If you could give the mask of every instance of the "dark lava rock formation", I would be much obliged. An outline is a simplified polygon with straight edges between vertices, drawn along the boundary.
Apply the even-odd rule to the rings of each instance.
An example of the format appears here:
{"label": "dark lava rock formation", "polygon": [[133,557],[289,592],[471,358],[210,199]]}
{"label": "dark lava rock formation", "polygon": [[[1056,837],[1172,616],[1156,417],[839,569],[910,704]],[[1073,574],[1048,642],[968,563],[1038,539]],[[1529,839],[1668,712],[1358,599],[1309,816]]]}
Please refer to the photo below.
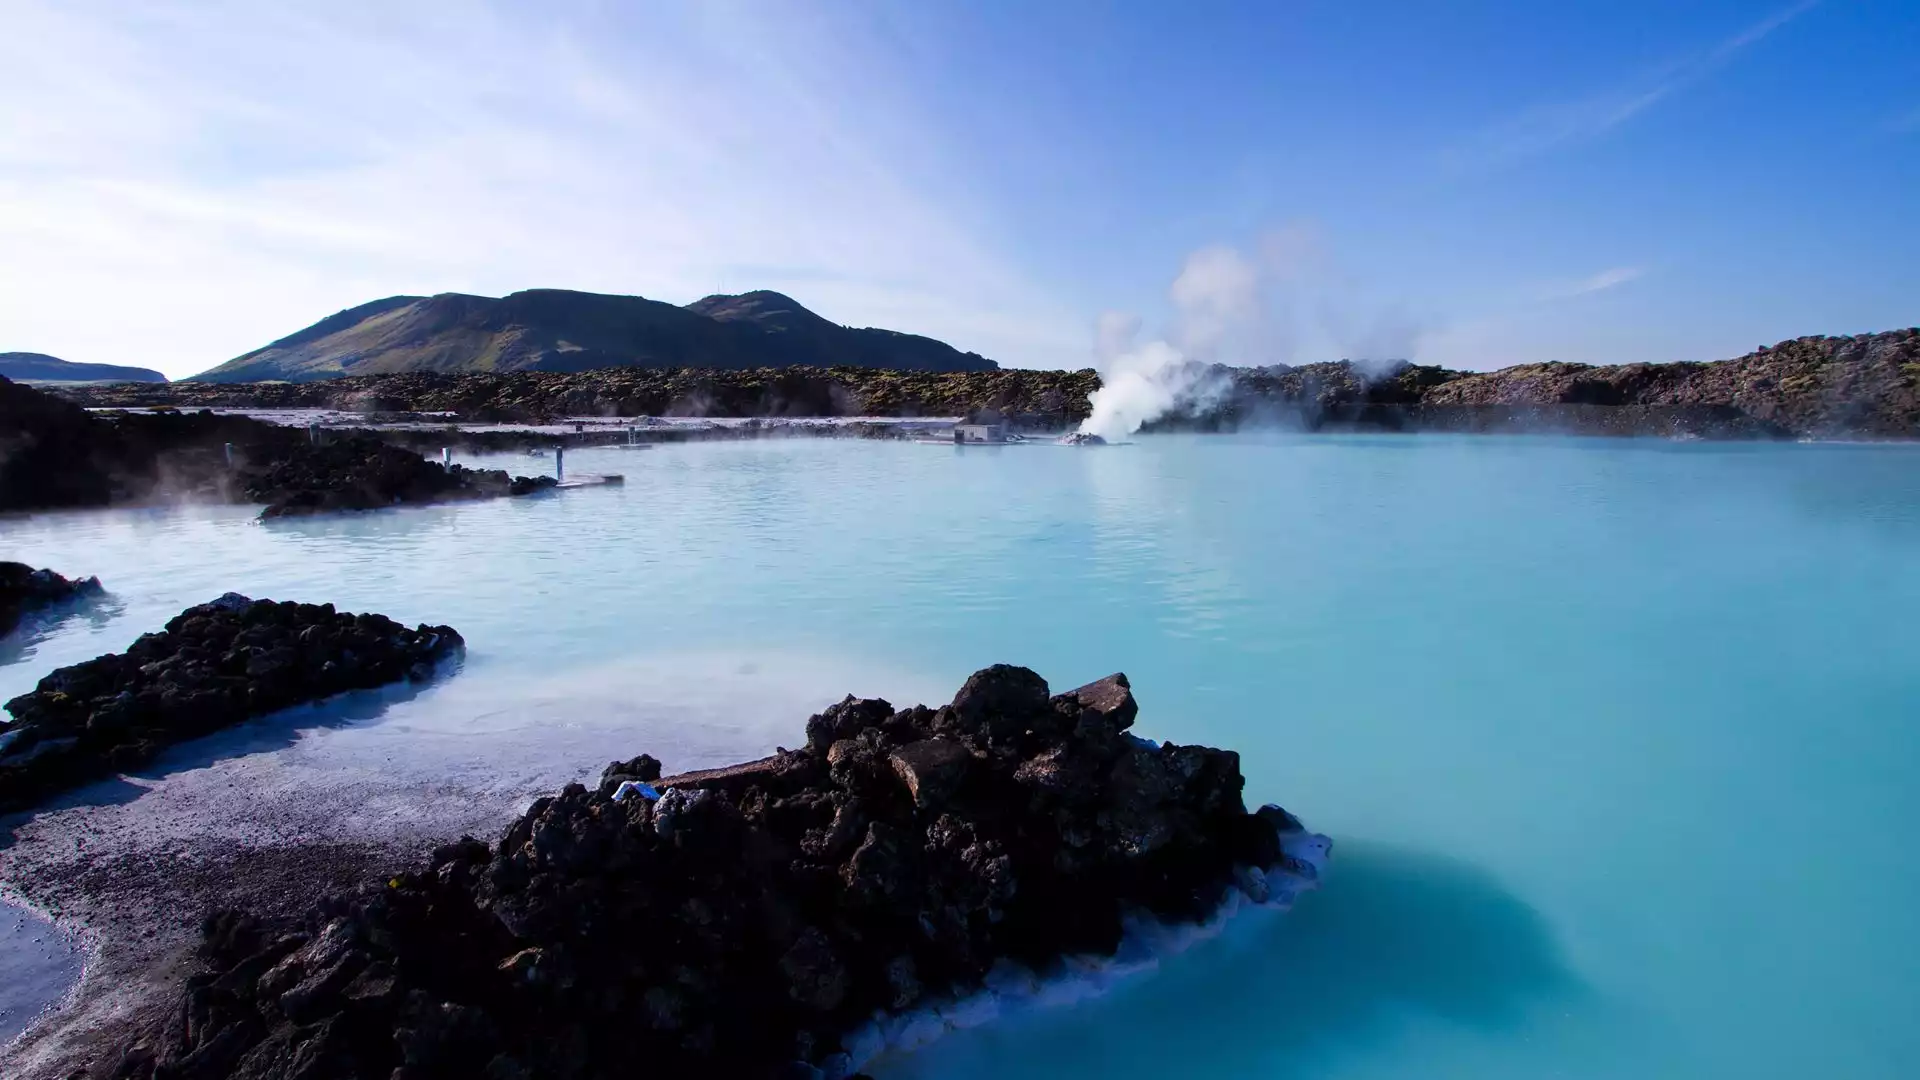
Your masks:
{"label": "dark lava rock formation", "polygon": [[[1522,365],[1491,372],[1466,372],[1419,365],[1334,363],[1246,368],[1215,366],[1194,373],[1209,392],[1154,424],[1154,429],[1220,431],[1261,425],[1317,430],[1517,432],[1734,438],[1827,437],[1920,438],[1920,328],[1864,335],[1798,338],[1721,362],[1594,366],[1579,364]],[[357,376],[310,383],[123,385],[62,388],[62,395],[91,405],[129,407],[153,405],[332,408],[352,412],[440,411],[474,421],[536,421],[568,416],[695,415],[721,417],[844,416],[968,416],[992,409],[1021,430],[1062,430],[1087,418],[1089,395],[1101,385],[1098,373],[1015,370],[937,373],[813,367],[749,370],[623,368],[584,371]]]}
{"label": "dark lava rock formation", "polygon": [[505,471],[445,467],[371,436],[326,432],[327,441],[315,446],[306,431],[238,416],[168,410],[91,415],[81,406],[0,378],[0,512],[106,506],[178,498],[267,503],[266,517],[528,494],[554,485],[551,478],[510,477]]}
{"label": "dark lava rock formation", "polygon": [[416,453],[363,435],[314,446],[297,445],[259,465],[243,465],[237,473],[244,495],[250,501],[268,504],[260,516],[270,518],[352,510],[369,510],[402,504],[425,504],[524,495],[556,486],[554,477],[512,477],[504,470],[476,470],[457,465],[447,467],[428,461]]}
{"label": "dark lava rock formation", "polygon": [[660,763],[646,755],[610,767],[596,789],[576,784],[536,803],[492,845],[468,838],[438,850],[426,866],[321,902],[298,924],[277,924],[229,911],[205,926],[205,973],[192,977],[173,1023],[138,1040],[108,1074],[120,1078],[308,1077],[407,1080],[469,1078],[575,1080],[653,1075],[846,1078],[870,1052],[873,1018],[979,988],[999,964],[1041,965],[1067,954],[1112,953],[1129,912],[1185,921],[1208,916],[1236,888],[1265,899],[1263,867],[1288,865],[1280,842],[1300,825],[1277,806],[1246,813],[1237,754],[1203,747],[1156,745],[1127,735],[1137,709],[1125,677],[1118,675],[1055,697],[1035,672],[1001,665],[974,674],[949,706],[897,710],[884,701],[847,699],[808,721],[806,746],[745,765],[660,779]]}
{"label": "dark lava rock formation", "polygon": [[931,338],[888,330],[839,326],[805,308],[788,296],[767,291],[711,296],[685,307],[639,297],[536,288],[496,298],[459,294],[388,297],[342,312],[192,378],[208,382],[307,381],[343,376],[428,371],[450,372],[579,371],[618,366],[738,369],[825,364],[910,371],[979,371],[996,369],[994,362]]}
{"label": "dark lava rock formation", "polygon": [[1404,364],[1362,366],[1346,362],[1248,369],[1214,368],[1206,375],[1211,391],[1200,408],[1176,411],[1153,425],[1159,430],[1221,430],[1270,425],[1316,430],[1515,432],[1720,438],[1920,438],[1920,328],[1864,335],[1791,339],[1737,358],[1717,362],[1597,366],[1559,363],[1515,366],[1483,374]]}
{"label": "dark lava rock formation", "polygon": [[230,594],[184,611],[159,632],[142,635],[128,650],[59,669],[40,680],[35,690],[5,703],[13,719],[0,725],[0,813],[25,809],[64,789],[146,763],[168,745],[204,735],[254,717],[350,691],[430,678],[441,661],[463,654],[462,637],[448,626],[422,626],[410,630],[381,615],[336,612],[332,606],[258,600]]}
{"label": "dark lava rock formation", "polygon": [[10,634],[17,628],[24,617],[44,609],[105,594],[98,577],[70,580],[50,570],[37,569],[18,562],[0,561],[0,637]]}
{"label": "dark lava rock formation", "polygon": [[95,407],[139,408],[159,405],[185,407],[324,408],[356,413],[448,413],[472,422],[535,422],[572,416],[837,417],[959,417],[993,409],[1020,427],[1057,430],[1086,417],[1088,395],[1101,384],[1092,369],[1070,372],[1011,369],[987,371],[937,372],[796,366],[745,370],[621,367],[575,372],[453,373],[421,372],[379,376],[354,376],[307,383],[174,383],[164,387],[126,385],[61,388],[62,396]]}

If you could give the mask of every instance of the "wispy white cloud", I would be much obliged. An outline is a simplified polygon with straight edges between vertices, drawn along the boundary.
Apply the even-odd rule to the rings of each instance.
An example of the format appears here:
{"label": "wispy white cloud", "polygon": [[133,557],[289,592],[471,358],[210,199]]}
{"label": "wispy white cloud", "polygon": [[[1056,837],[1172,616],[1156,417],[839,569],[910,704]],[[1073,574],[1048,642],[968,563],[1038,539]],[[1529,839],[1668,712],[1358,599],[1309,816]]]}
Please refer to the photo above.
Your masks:
{"label": "wispy white cloud", "polygon": [[1710,48],[1672,64],[1585,97],[1533,106],[1492,126],[1447,152],[1447,165],[1462,170],[1498,167],[1541,154],[1558,147],[1592,140],[1624,124],[1678,92],[1714,74],[1742,52],[1817,5],[1821,0],[1802,0],[1750,26]]}
{"label": "wispy white cloud", "polygon": [[928,333],[1009,363],[1074,364],[1087,354],[1082,318],[1056,305],[983,237],[993,211],[970,198],[962,161],[921,122],[873,27],[769,4],[605,5],[582,1],[545,8],[345,2],[301,10],[244,2],[173,5],[13,0],[0,41],[0,131],[0,347],[154,366],[176,375],[207,367],[341,308],[384,294],[454,290],[494,294],[537,285],[636,293],[683,303],[711,291],[782,288],[834,320]]}
{"label": "wispy white cloud", "polygon": [[1613,289],[1641,278],[1646,273],[1645,268],[1634,266],[1622,266],[1605,269],[1579,280],[1557,284],[1541,290],[1539,295],[1542,300],[1564,300],[1593,294]]}

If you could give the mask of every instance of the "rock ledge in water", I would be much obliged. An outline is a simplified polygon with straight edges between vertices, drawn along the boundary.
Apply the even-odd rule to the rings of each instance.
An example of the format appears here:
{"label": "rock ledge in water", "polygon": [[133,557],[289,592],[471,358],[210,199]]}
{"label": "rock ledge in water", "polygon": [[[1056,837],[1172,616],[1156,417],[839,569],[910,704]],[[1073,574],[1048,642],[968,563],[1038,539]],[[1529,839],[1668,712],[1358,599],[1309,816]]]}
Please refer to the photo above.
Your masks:
{"label": "rock ledge in water", "polygon": [[51,570],[37,569],[18,562],[0,562],[0,637],[11,634],[25,617],[41,610],[71,601],[82,600],[104,595],[104,590],[97,577],[70,580]]}
{"label": "rock ledge in water", "polygon": [[430,462],[409,450],[367,437],[353,437],[322,445],[283,448],[264,465],[242,467],[239,479],[248,500],[268,504],[260,516],[265,519],[346,511],[381,509],[395,505],[414,505],[477,500],[530,494],[557,485],[553,477],[512,477],[504,470],[479,470]]}
{"label": "rock ledge in water", "polygon": [[403,680],[426,680],[440,661],[463,652],[462,637],[448,626],[422,626],[411,630],[381,615],[336,612],[333,606],[254,600],[233,593],[184,611],[159,632],[142,635],[125,653],[111,654],[53,671],[32,691],[5,703],[14,720],[0,723],[0,812],[23,809],[60,790],[148,762],[164,747],[290,706]]}
{"label": "rock ledge in water", "polygon": [[576,784],[537,802],[492,845],[466,837],[435,852],[428,866],[319,903],[300,925],[272,925],[236,912],[210,918],[203,947],[210,971],[190,979],[175,1022],[138,1042],[112,1070],[113,1077],[516,1078],[579,1080],[644,1075],[845,1078],[874,1050],[874,1016],[965,997],[1010,963],[1036,968],[1066,955],[1114,953],[1130,915],[1198,921],[1237,891],[1266,900],[1265,867],[1312,875],[1285,855],[1281,840],[1303,837],[1297,821],[1276,807],[1246,812],[1237,754],[1203,747],[1152,744],[1126,734],[1138,709],[1123,675],[1055,697],[1033,671],[1000,665],[975,674],[948,707],[903,709],[850,697],[807,721],[807,746],[734,767],[664,777],[649,755],[610,765],[595,790]]}

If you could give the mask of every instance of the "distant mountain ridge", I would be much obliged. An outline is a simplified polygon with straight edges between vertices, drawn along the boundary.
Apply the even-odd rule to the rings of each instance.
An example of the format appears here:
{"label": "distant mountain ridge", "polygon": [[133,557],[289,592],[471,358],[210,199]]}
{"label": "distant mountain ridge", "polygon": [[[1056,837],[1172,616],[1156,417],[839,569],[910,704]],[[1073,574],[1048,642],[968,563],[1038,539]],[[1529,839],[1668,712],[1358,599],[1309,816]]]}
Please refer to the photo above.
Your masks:
{"label": "distant mountain ridge", "polygon": [[75,363],[44,354],[25,352],[0,352],[0,375],[15,381],[70,382],[133,382],[164,383],[168,381],[164,374],[150,369],[120,365]]}
{"label": "distant mountain ridge", "polygon": [[847,328],[823,318],[783,294],[767,291],[709,296],[684,307],[639,297],[536,288],[496,298],[451,293],[432,296],[394,296],[353,307],[191,378],[203,382],[311,381],[345,376],[429,372],[574,372],[621,366],[733,370],[796,366],[837,366],[930,372],[997,370],[998,364],[928,337],[889,330]]}

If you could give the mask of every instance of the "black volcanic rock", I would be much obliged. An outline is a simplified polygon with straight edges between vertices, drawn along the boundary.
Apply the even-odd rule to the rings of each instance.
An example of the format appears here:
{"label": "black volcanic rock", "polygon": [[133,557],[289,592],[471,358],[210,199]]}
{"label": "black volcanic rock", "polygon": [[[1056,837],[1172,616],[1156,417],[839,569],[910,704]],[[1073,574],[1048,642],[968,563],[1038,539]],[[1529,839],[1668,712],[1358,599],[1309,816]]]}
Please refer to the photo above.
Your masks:
{"label": "black volcanic rock", "polygon": [[832,323],[778,293],[709,297],[684,308],[640,297],[535,288],[496,299],[462,294],[390,297],[335,314],[303,330],[193,377],[204,382],[305,381],[343,376],[423,371],[446,372],[580,371],[619,366],[743,369],[805,365],[833,365],[918,371],[975,371],[996,369],[994,362],[926,337],[876,329],[853,329]]}
{"label": "black volcanic rock", "polygon": [[476,470],[457,465],[448,467],[426,460],[416,453],[369,437],[352,437],[315,446],[299,445],[282,448],[263,464],[240,466],[237,480],[247,500],[266,504],[262,518],[295,516],[524,495],[555,486],[553,477],[510,477],[505,470]]}
{"label": "black volcanic rock", "polygon": [[0,352],[0,377],[16,380],[59,382],[122,382],[167,383],[166,375],[152,369],[106,364],[73,363],[44,354],[25,352]]}
{"label": "black volcanic rock", "polygon": [[17,628],[24,617],[38,611],[73,601],[103,595],[104,590],[97,577],[70,580],[50,570],[34,568],[18,562],[0,561],[0,637],[10,634]]}
{"label": "black volcanic rock", "polygon": [[225,462],[221,449],[226,442],[246,443],[262,449],[298,446],[306,441],[302,432],[240,417],[168,412],[96,416],[62,398],[10,380],[0,379],[0,511],[41,510],[110,505],[190,492],[220,498]]}
{"label": "black volcanic rock", "polygon": [[454,414],[466,421],[527,422],[574,416],[630,416],[785,417],[808,416],[961,417],[986,409],[997,410],[1021,428],[1057,430],[1086,417],[1089,394],[1101,384],[1093,369],[1065,372],[1018,369],[954,372],[906,372],[844,367],[728,370],[621,367],[579,372],[447,373],[423,372],[378,376],[356,376],[305,383],[223,383],[177,382],[164,387],[119,386],[63,388],[62,397],[91,406],[121,408],[174,407],[323,408],[359,413],[403,411]]}
{"label": "black volcanic rock", "polygon": [[116,487],[114,477],[122,455],[82,407],[0,377],[0,511],[103,505],[112,499]]}
{"label": "black volcanic rock", "polygon": [[954,704],[936,710],[849,698],[808,721],[806,747],[730,768],[658,778],[659,762],[645,756],[610,766],[596,791],[577,784],[537,802],[492,845],[468,838],[440,849],[425,866],[322,901],[297,925],[223,912],[205,925],[205,973],[190,978],[176,1021],[136,1042],[112,1075],[126,1079],[251,1076],[433,1080],[474,1077],[592,1080],[647,1074],[743,1078],[848,1076],[872,1048],[872,1018],[978,988],[997,963],[1043,964],[1067,954],[1113,952],[1129,911],[1182,920],[1208,915],[1235,888],[1264,900],[1263,866],[1311,876],[1281,850],[1300,823],[1276,807],[1246,813],[1237,754],[1201,747],[1155,746],[1124,733],[1135,709],[1124,677],[1053,697],[1035,673],[1002,665],[974,675]]}
{"label": "black volcanic rock", "polygon": [[[1343,362],[1253,368],[1195,365],[1194,376],[1212,391],[1149,425],[1149,430],[1225,431],[1262,425],[1321,430],[1520,432],[1720,438],[1843,437],[1920,438],[1920,328],[1856,336],[1799,338],[1719,362],[1601,367],[1568,364],[1526,365],[1479,373],[1400,363],[1368,365]],[[453,413],[466,420],[531,421],[574,415],[761,417],[808,416],[965,416],[994,411],[1026,430],[1060,430],[1087,418],[1089,395],[1102,384],[1096,371],[895,372],[852,367],[731,370],[620,367],[588,371],[366,376],[307,383],[124,385],[62,388],[64,398],[94,406],[182,406],[321,407],[350,411],[403,410]],[[696,305],[721,321],[758,324],[773,334],[811,319],[775,293],[709,298]]]}
{"label": "black volcanic rock", "polygon": [[1920,327],[1854,336],[1814,336],[1787,340],[1732,360],[1711,363],[1634,364],[1608,367],[1568,364],[1529,365],[1460,377],[1423,398],[1424,404],[1454,406],[1625,406],[1674,411],[1723,409],[1784,433],[1799,436],[1870,436],[1912,438],[1920,435]]}
{"label": "black volcanic rock", "polygon": [[66,400],[0,378],[0,512],[108,505],[171,498],[263,502],[269,517],[524,495],[555,486],[552,477],[514,477],[502,470],[475,470],[429,462],[417,453],[373,437],[328,432],[328,441],[314,446],[305,431],[239,416],[167,410],[93,415]]}
{"label": "black volcanic rock", "polygon": [[1714,362],[1604,366],[1557,364],[1520,365],[1490,372],[1464,372],[1409,364],[1359,365],[1347,362],[1237,369],[1195,365],[1193,376],[1216,391],[1155,421],[1148,430],[1228,431],[1246,427],[1282,426],[1302,429],[1590,434],[1714,438],[1852,437],[1920,438],[1920,328],[1863,335],[1797,338],[1732,359]]}
{"label": "black volcanic rock", "polygon": [[157,633],[144,634],[125,651],[52,671],[32,691],[5,703],[12,720],[0,725],[0,812],[24,809],[66,788],[146,763],[167,746],[271,712],[348,691],[430,678],[439,663],[464,651],[462,637],[449,627],[423,625],[410,630],[381,615],[336,612],[332,606],[256,600],[232,594],[185,610]]}

